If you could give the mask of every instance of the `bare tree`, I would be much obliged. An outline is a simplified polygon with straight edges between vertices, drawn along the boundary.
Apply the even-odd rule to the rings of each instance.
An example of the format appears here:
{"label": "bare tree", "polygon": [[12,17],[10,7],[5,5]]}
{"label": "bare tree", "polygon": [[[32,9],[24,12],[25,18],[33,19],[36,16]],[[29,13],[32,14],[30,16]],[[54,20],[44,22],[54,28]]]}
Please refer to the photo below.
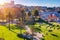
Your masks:
{"label": "bare tree", "polygon": [[12,14],[9,12],[6,16],[7,20],[9,24],[9,31],[10,29],[10,23],[13,18]]}

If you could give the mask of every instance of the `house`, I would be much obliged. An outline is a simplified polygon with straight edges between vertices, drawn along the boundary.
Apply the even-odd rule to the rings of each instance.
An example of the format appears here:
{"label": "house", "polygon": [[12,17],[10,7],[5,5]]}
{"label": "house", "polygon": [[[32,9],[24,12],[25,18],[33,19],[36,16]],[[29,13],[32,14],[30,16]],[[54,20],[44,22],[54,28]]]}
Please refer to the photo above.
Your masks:
{"label": "house", "polygon": [[57,16],[54,15],[56,14],[50,14],[47,19],[47,21],[56,21],[57,20]]}

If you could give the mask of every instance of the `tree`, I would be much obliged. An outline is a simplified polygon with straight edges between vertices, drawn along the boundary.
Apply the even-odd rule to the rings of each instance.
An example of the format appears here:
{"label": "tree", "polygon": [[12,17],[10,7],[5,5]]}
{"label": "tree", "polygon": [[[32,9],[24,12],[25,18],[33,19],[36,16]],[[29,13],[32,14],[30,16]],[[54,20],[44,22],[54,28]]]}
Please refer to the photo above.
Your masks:
{"label": "tree", "polygon": [[20,29],[20,33],[22,34],[22,29],[24,28],[25,24],[24,23],[25,15],[25,11],[23,10],[19,10],[21,11],[17,12],[16,17],[18,20],[17,25],[18,25]]}
{"label": "tree", "polygon": [[38,10],[35,10],[34,12],[34,16],[39,16],[39,14]]}
{"label": "tree", "polygon": [[2,11],[0,11],[0,18],[1,22],[4,22],[5,18],[6,18],[4,14],[3,15]]}
{"label": "tree", "polygon": [[9,12],[6,16],[7,20],[9,23],[9,31],[10,29],[10,23],[13,18],[12,14]]}
{"label": "tree", "polygon": [[29,16],[31,16],[31,12],[29,10],[28,15]]}
{"label": "tree", "polygon": [[38,19],[39,15],[39,11],[37,9],[33,9],[35,10],[32,10],[32,17],[33,15],[32,19],[35,21],[33,22],[37,21],[34,19]]}
{"label": "tree", "polygon": [[23,25],[25,25],[24,21],[25,23],[25,10],[23,10],[25,9],[21,10],[21,25],[24,27]]}

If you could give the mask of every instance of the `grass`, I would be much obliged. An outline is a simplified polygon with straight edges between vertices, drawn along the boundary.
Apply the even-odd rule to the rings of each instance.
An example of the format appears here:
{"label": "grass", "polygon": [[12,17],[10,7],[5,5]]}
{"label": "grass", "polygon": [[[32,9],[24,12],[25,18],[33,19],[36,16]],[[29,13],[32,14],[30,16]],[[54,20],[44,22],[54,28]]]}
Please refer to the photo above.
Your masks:
{"label": "grass", "polygon": [[[49,28],[45,28],[49,25],[45,24],[38,24],[34,26],[37,26],[42,25],[40,29],[42,30],[41,34],[42,32],[45,36],[44,39],[47,40],[60,40],[60,30],[59,28],[58,30],[56,26],[52,27],[54,26],[50,26],[53,28],[47,27]],[[52,24],[57,25],[59,25],[60,27],[60,24],[54,23]],[[51,32],[47,31],[49,30],[53,30]],[[55,28],[55,29],[54,30],[54,28]]]}
{"label": "grass", "polygon": [[[49,25],[44,23],[45,24],[38,24],[38,23],[34,25],[36,29],[37,28],[40,28],[42,30],[41,34],[42,32],[45,36],[44,39],[47,40],[60,40],[60,29],[56,29],[58,28],[55,26],[54,27],[50,26]],[[21,29],[17,28],[13,25],[11,25],[11,30],[13,31],[11,31],[5,26],[0,26],[0,38],[4,38],[6,40],[25,40],[16,36],[18,35],[16,34],[19,34]],[[58,25],[60,26],[60,24],[56,23],[53,23],[51,24]],[[24,33],[26,31],[22,29],[22,33]],[[50,33],[49,30],[52,30]],[[34,27],[32,25],[29,26]],[[49,26],[48,28],[46,27]],[[40,26],[42,27],[39,27]],[[53,28],[50,28],[51,27]],[[55,28],[55,29],[54,30],[54,28]]]}
{"label": "grass", "polygon": [[[40,29],[42,29],[45,36],[45,38],[44,36],[45,40],[60,40],[60,30],[54,29],[52,28],[53,31],[51,32],[47,31],[49,30],[49,28],[47,29],[43,27]],[[57,37],[50,34],[52,34],[59,36]],[[46,35],[47,32],[48,35]],[[44,29],[44,30],[43,31],[43,29]]]}
{"label": "grass", "polygon": [[[20,33],[20,30],[16,30],[18,29],[12,31],[15,31],[13,32],[9,30],[7,30],[9,29],[4,26],[0,26],[0,38],[4,38],[6,40],[24,40],[22,38],[18,38],[17,35],[17,33]],[[23,31],[24,31],[24,30],[23,29]],[[15,32],[15,33],[14,34],[14,32]]]}

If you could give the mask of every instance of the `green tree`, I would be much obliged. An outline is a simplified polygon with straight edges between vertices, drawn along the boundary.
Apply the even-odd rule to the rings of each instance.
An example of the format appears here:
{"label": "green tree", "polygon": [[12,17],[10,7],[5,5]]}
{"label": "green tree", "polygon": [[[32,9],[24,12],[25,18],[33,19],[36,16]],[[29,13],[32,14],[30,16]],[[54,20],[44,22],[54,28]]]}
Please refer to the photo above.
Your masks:
{"label": "green tree", "polygon": [[29,16],[31,16],[31,12],[29,10],[28,15]]}
{"label": "green tree", "polygon": [[39,14],[38,10],[34,10],[34,16],[39,16]]}

